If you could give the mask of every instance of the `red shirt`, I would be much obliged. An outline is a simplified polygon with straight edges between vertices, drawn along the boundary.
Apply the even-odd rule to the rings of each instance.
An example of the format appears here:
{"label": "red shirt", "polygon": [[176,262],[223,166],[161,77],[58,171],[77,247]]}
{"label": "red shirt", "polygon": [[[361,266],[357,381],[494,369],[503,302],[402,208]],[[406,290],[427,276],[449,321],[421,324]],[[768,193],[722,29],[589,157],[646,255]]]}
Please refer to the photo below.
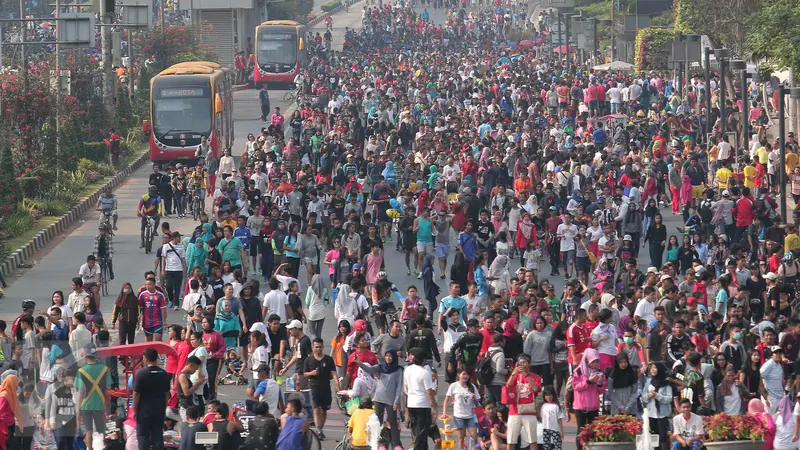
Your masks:
{"label": "red shirt", "polygon": [[495,330],[494,332],[490,332],[484,328],[479,331],[483,337],[481,349],[478,356],[479,359],[483,357],[486,353],[491,345],[493,345],[493,341],[494,335],[499,333]]}
{"label": "red shirt", "polygon": [[753,221],[754,214],[753,210],[754,202],[753,200],[747,197],[742,197],[737,201],[734,209],[736,218],[736,227],[742,227],[749,226]]}
{"label": "red shirt", "polygon": [[572,352],[569,352],[568,359],[569,364],[576,364],[581,360],[583,352],[591,346],[591,331],[585,326],[578,325],[577,323],[573,323],[567,330],[567,347],[574,347],[574,353],[578,361],[573,360]]}
{"label": "red shirt", "polygon": [[358,361],[373,365],[377,365],[378,363],[377,357],[374,352],[368,351],[363,352],[359,350],[357,350],[351,354],[348,359],[347,368],[346,372],[351,375],[351,378],[354,378],[359,368],[358,364],[355,360],[355,355],[358,355]]}
{"label": "red shirt", "polygon": [[506,389],[514,394],[515,401],[509,401],[509,415],[518,415],[517,404],[530,404],[534,403],[536,395],[542,388],[542,379],[538,374],[530,373],[526,378],[523,374],[519,373],[510,379]]}

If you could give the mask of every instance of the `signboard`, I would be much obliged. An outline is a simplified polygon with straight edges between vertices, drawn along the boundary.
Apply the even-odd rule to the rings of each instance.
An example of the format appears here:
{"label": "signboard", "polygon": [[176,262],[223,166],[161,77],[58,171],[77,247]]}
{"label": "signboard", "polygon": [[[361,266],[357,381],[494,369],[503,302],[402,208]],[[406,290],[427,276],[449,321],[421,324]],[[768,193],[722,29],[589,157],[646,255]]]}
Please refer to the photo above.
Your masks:
{"label": "signboard", "polygon": [[673,8],[673,4],[672,0],[636,0],[636,10],[638,14],[651,16],[656,15]]}
{"label": "signboard", "polygon": [[201,87],[190,87],[188,88],[162,88],[160,92],[160,97],[168,98],[185,97],[205,97],[205,89]]}
{"label": "signboard", "polygon": [[61,13],[59,23],[57,27],[57,37],[58,41],[62,42],[62,47],[67,48],[87,48],[95,46],[95,13]]}

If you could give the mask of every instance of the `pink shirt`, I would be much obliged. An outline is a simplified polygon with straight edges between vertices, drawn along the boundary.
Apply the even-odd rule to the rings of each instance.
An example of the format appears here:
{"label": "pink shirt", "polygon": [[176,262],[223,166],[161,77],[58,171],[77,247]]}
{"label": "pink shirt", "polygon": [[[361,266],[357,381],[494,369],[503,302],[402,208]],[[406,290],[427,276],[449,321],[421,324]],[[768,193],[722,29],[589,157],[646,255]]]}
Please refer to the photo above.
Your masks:
{"label": "pink shirt", "polygon": [[331,250],[326,253],[325,258],[330,261],[337,260],[335,264],[331,263],[328,267],[329,272],[329,276],[333,276],[335,274],[335,270],[336,264],[340,264],[338,260],[343,256],[341,251]]}
{"label": "pink shirt", "polygon": [[367,284],[375,284],[378,279],[378,274],[381,270],[382,263],[384,258],[380,255],[376,256],[369,254],[365,257],[366,263],[366,272],[365,276]]}

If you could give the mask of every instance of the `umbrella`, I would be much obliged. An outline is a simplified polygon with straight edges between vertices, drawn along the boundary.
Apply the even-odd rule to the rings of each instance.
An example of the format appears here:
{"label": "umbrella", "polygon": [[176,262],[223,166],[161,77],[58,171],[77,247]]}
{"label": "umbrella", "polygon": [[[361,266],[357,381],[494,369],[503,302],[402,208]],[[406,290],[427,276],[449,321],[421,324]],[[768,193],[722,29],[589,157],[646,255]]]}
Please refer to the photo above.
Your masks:
{"label": "umbrella", "polygon": [[569,48],[567,51],[567,47],[564,43],[558,47],[554,48],[554,52],[559,53],[565,53],[568,51],[569,53],[573,53],[575,52],[575,48],[573,46],[569,46]]}
{"label": "umbrella", "polygon": [[608,63],[599,65],[593,67],[594,70],[603,71],[622,71],[626,72],[628,71],[632,71],[634,68],[633,64],[621,61],[615,61]]}

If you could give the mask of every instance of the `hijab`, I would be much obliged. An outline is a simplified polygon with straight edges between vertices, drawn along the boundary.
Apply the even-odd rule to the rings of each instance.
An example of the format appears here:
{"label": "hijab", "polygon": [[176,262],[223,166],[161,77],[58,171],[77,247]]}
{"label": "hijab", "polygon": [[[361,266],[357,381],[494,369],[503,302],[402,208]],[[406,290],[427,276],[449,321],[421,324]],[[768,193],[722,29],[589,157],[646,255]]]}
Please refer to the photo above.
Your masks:
{"label": "hijab", "polygon": [[216,316],[217,319],[226,320],[230,320],[234,318],[232,311],[225,311],[225,306],[231,306],[230,300],[226,299],[220,299],[220,306]]}
{"label": "hijab", "polygon": [[17,393],[17,389],[19,385],[19,376],[12,374],[5,378],[0,386],[0,397],[5,398],[14,414],[15,417],[21,428],[25,426]]}
{"label": "hijab", "polygon": [[763,402],[757,398],[752,398],[748,404],[747,409],[747,414],[751,416],[757,416],[765,412],[765,408]]}
{"label": "hijab", "polygon": [[309,287],[315,296],[322,300],[325,290],[325,284],[319,274],[315,274],[312,278],[311,283]]}
{"label": "hijab", "polygon": [[401,369],[399,365],[398,355],[396,349],[390,349],[384,354],[389,354],[392,358],[392,362],[387,364],[385,361],[378,365],[380,373],[385,374],[391,374]]}
{"label": "hijab", "polygon": [[778,412],[782,418],[782,422],[785,426],[790,423],[794,420],[793,415],[793,403],[791,395],[785,395],[780,401],[778,407]]}
{"label": "hijab", "polygon": [[516,338],[520,336],[520,334],[517,329],[519,322],[517,318],[511,317],[505,321],[503,335],[507,338]]}
{"label": "hijab", "polygon": [[498,210],[499,211],[494,211],[492,217],[491,222],[493,226],[496,233],[500,231],[503,224],[503,217],[502,212]]}
{"label": "hijab", "polygon": [[202,225],[202,233],[200,237],[203,241],[205,243],[209,242],[210,240],[214,238],[214,236],[212,231],[212,227],[210,223],[205,223],[203,224]]}
{"label": "hijab", "polygon": [[[629,359],[627,353],[618,353],[616,357],[611,377],[613,381],[613,388],[617,389],[626,388],[637,383],[638,379],[637,371],[630,365]],[[620,363],[623,360],[629,361],[626,369],[620,369]]]}
{"label": "hijab", "polygon": [[596,369],[590,368],[590,363],[594,361],[599,361],[599,353],[596,349],[592,348],[588,348],[583,354],[579,367],[582,375],[588,377],[595,373],[599,373],[600,371]]}
{"label": "hijab", "polygon": [[667,370],[665,366],[661,363],[650,363],[648,366],[647,373],[649,376],[649,368],[654,365],[657,369],[657,375],[654,377],[650,377],[650,382],[653,387],[657,390],[661,387],[669,385],[669,384],[666,378],[666,374]]}
{"label": "hijab", "polygon": [[617,333],[619,339],[623,339],[624,335],[624,331],[629,328],[632,321],[631,316],[624,315],[618,320]]}
{"label": "hijab", "polygon": [[336,300],[341,306],[341,311],[347,311],[353,307],[355,300],[349,295],[352,291],[351,287],[347,284],[343,283],[340,285]]}
{"label": "hijab", "polygon": [[503,272],[507,270],[508,258],[506,255],[498,255],[494,260],[489,268],[487,276],[490,278],[500,278]]}

